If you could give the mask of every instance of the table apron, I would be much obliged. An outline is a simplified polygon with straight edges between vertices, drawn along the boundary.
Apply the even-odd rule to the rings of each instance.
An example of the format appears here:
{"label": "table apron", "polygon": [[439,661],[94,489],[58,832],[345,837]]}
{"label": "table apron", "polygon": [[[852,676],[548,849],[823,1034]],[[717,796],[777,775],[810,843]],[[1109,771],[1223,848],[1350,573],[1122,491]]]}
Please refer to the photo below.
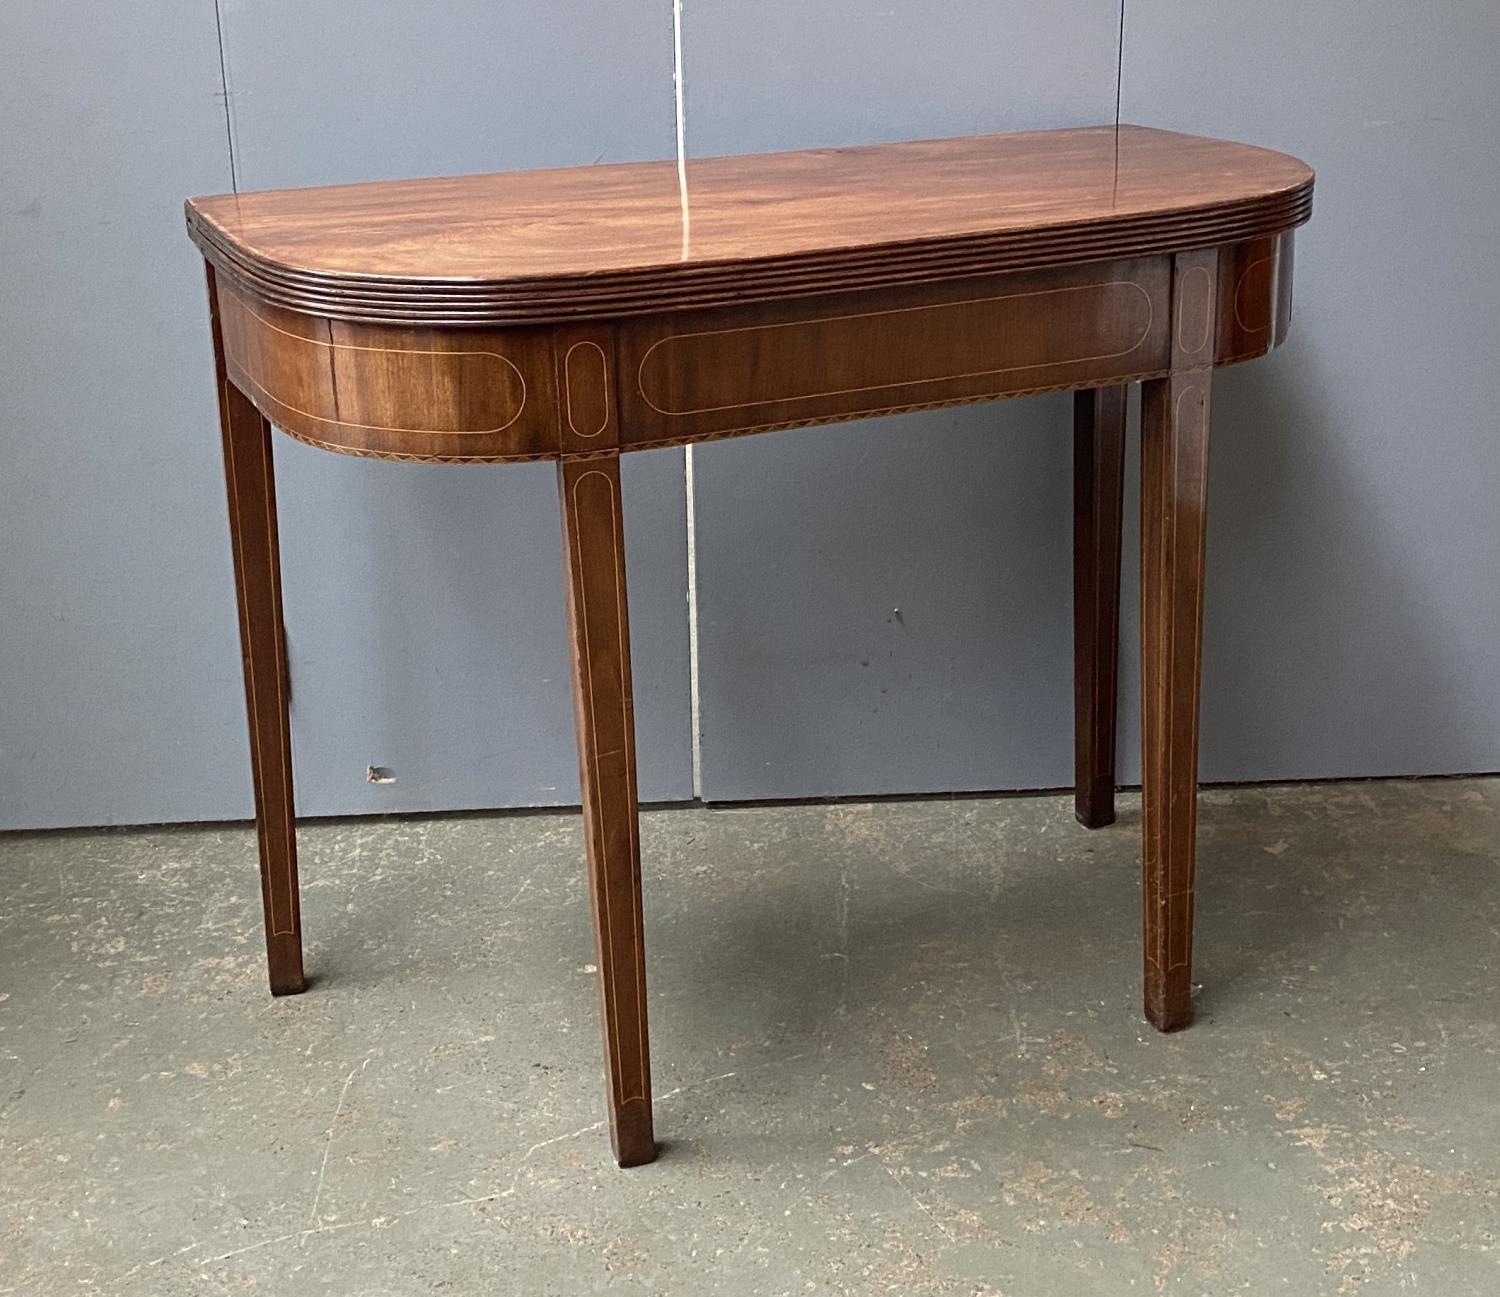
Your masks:
{"label": "table apron", "polygon": [[[584,456],[1034,393],[1119,384],[1164,374],[1171,365],[1171,256],[1156,256],[775,302],[660,313],[611,321],[518,327],[398,326],[307,315],[269,303],[226,274],[217,281],[227,375],[273,423],[299,438],[344,453],[431,462],[479,462]],[[1290,315],[1292,235],[1288,233],[1220,248],[1215,361],[1221,365],[1263,354],[1283,338]]]}

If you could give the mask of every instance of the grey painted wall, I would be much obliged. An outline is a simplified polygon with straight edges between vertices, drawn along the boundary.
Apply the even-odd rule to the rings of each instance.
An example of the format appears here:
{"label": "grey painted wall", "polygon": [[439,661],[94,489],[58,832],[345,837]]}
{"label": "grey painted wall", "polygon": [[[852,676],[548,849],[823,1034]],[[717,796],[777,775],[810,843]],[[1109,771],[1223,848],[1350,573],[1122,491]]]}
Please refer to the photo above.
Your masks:
{"label": "grey painted wall", "polygon": [[[703,792],[710,800],[1059,785],[1071,777],[1071,403],[1055,397],[910,415],[698,446],[694,458]],[[1093,123],[1114,118],[1119,26],[1118,0],[1072,0],[1044,7],[1017,0],[966,0],[942,8],[883,0],[842,0],[824,5],[702,6],[687,13],[689,144],[703,154]]]}
{"label": "grey painted wall", "polygon": [[[391,464],[335,456],[281,437],[277,446],[288,630],[294,684],[298,803],[304,813],[574,803],[579,797],[568,669],[555,469],[545,464],[480,468]],[[591,1],[546,7],[451,0],[439,6],[379,4],[358,0],[236,0],[225,7],[224,32],[238,178],[241,189],[674,156],[671,28],[659,3]],[[623,473],[641,796],[649,800],[687,799],[692,789],[686,585],[686,508],[681,450],[630,457]],[[373,786],[363,776],[371,763],[394,769],[396,784]]]}
{"label": "grey painted wall", "polygon": [[1237,6],[1158,0],[1131,8],[1126,38],[1123,112],[1165,127],[1240,135],[1307,157],[1319,170],[1314,222],[1298,236],[1293,332],[1283,350],[1216,380],[1208,546],[1202,761],[1208,779],[1246,779],[1498,770],[1500,759],[1500,255],[1495,239],[1500,193],[1500,11],[1490,0],[1451,0],[1439,6],[1339,0],[1313,6],[1282,0]]}
{"label": "grey painted wall", "polygon": [[[182,230],[182,198],[231,187],[214,3],[84,4],[67,15],[42,0],[7,0],[0,16],[0,450],[0,828],[245,817],[252,805],[201,263]],[[577,801],[555,484],[547,466],[471,469],[380,464],[330,456],[278,438],[277,454],[299,808],[305,814]],[[241,187],[666,156],[675,150],[670,23],[660,3],[575,3],[546,9],[474,2],[429,6],[224,0],[223,29],[236,167]],[[682,452],[633,456],[624,475],[642,797],[671,800],[691,795]],[[396,784],[366,783],[370,763],[394,767]]]}
{"label": "grey painted wall", "polygon": [[82,4],[65,16],[49,0],[7,0],[0,8],[0,419],[0,828],[242,813],[249,804],[245,744],[233,739],[243,721],[232,605],[223,599],[230,573],[213,403],[201,270],[184,252],[180,200],[187,192],[223,190],[230,183],[212,6]]}
{"label": "grey painted wall", "polygon": [[[1500,689],[1493,683],[1500,632],[1500,257],[1494,239],[1500,180],[1500,10],[1483,0],[1434,7],[1381,3],[1211,5],[1162,0],[1130,5],[1123,56],[1124,119],[1241,138],[1303,155],[1320,170],[1316,219],[1299,237],[1295,323],[1289,344],[1269,360],[1224,373],[1215,382],[1201,771],[1211,781],[1500,769]],[[1070,781],[1069,407],[1053,397],[704,446],[695,452],[704,795],[719,798],[1053,786]],[[805,40],[797,6],[774,6],[780,23],[725,6],[689,24],[690,141],[703,152],[1108,119],[1113,113],[1115,39],[1104,6],[957,5],[934,22],[926,5],[850,0],[832,7],[821,39]],[[1133,480],[1127,505],[1121,771],[1138,774],[1137,514]],[[938,442],[948,461],[924,462],[908,450]]]}
{"label": "grey painted wall", "polygon": [[[1203,751],[1205,777],[1234,779],[1500,769],[1500,694],[1491,683],[1500,631],[1500,442],[1495,425],[1500,261],[1491,244],[1500,186],[1500,12],[1484,0],[1429,7],[1268,0],[1251,8],[1156,0],[1130,7],[1121,88],[1126,119],[1240,137],[1302,154],[1320,169],[1318,214],[1299,242],[1297,320],[1285,350],[1218,380],[1211,490]],[[251,803],[200,269],[181,229],[181,198],[230,187],[230,162],[213,0],[123,6],[10,0],[0,13],[0,741],[0,827],[242,817]],[[1069,778],[1068,404],[1042,399],[702,446],[694,452],[703,793],[720,798],[1061,785]],[[553,484],[546,467],[443,469],[346,460],[278,441],[300,809],[307,813],[567,802],[575,797]],[[241,187],[669,155],[673,148],[670,0],[523,5],[221,0],[234,162]],[[686,0],[688,147],[695,154],[1080,123],[1114,116],[1119,26],[1115,0],[795,3]],[[627,459],[627,521],[643,796],[690,796],[683,454],[671,450]],[[1134,556],[1126,564],[1123,770],[1136,771]],[[397,784],[365,784],[369,763],[395,767]],[[910,453],[937,440],[941,461]]]}

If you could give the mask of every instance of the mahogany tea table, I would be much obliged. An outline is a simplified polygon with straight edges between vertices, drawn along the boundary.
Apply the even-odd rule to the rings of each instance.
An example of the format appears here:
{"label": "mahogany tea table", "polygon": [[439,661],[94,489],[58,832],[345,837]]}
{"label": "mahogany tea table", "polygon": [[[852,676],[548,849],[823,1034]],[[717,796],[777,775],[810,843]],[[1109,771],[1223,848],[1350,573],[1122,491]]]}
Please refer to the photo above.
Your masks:
{"label": "mahogany tea table", "polygon": [[188,201],[187,227],[206,260],[248,708],[271,991],[284,995],[304,989],[271,427],[339,453],[436,464],[550,459],[558,464],[577,736],[601,993],[610,1130],[617,1162],[632,1166],[654,1158],[619,457],[627,451],[1043,392],[1075,391],[1074,583],[1077,817],[1090,828],[1113,820],[1118,611],[1126,385],[1141,382],[1141,541],[1145,1016],[1164,1032],[1188,1023],[1207,450],[1212,368],[1262,355],[1283,340],[1290,320],[1293,230],[1309,218],[1314,174],[1294,158],[1241,144],[1122,126],[660,163],[630,164],[219,196]]}

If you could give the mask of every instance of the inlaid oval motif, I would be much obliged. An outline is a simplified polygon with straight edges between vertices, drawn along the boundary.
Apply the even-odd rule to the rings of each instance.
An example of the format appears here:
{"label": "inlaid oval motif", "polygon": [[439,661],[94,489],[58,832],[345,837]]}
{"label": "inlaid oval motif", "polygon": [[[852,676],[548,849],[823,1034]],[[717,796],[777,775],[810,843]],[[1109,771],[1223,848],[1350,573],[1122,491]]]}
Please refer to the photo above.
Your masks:
{"label": "inlaid oval motif", "polygon": [[1187,356],[1195,355],[1207,346],[1212,315],[1212,279],[1207,269],[1201,266],[1194,266],[1181,276],[1178,287],[1179,298],[1178,311],[1178,349]]}
{"label": "inlaid oval motif", "polygon": [[1251,334],[1261,334],[1269,328],[1272,316],[1274,292],[1274,263],[1272,257],[1266,256],[1253,261],[1242,274],[1236,287],[1234,305],[1236,320],[1241,329]]}
{"label": "inlaid oval motif", "polygon": [[[1091,362],[1121,362],[1150,338],[1155,312],[1151,295],[1135,280],[1119,280],[963,301],[678,334],[658,340],[641,355],[636,388],[647,405],[664,416],[685,416],[845,398],[852,407],[873,392],[892,402],[919,399],[921,387],[994,377],[1002,388],[1012,374],[1033,373],[1042,380],[1048,373]],[[942,339],[942,346],[913,346],[913,339],[929,335]]]}
{"label": "inlaid oval motif", "polygon": [[506,430],[520,418],[528,395],[523,374],[512,361],[494,350],[463,347],[461,337],[452,348],[365,345],[338,340],[326,322],[308,322],[308,327],[321,327],[330,334],[325,338],[308,336],[277,324],[243,301],[240,311],[224,312],[226,350],[240,371],[276,406],[307,421],[375,432],[438,436],[494,434]]}
{"label": "inlaid oval motif", "polygon": [[565,390],[565,412],[570,430],[578,437],[591,438],[603,433],[609,422],[609,383],[607,359],[602,348],[592,341],[585,340],[574,343],[567,351],[564,362]]}

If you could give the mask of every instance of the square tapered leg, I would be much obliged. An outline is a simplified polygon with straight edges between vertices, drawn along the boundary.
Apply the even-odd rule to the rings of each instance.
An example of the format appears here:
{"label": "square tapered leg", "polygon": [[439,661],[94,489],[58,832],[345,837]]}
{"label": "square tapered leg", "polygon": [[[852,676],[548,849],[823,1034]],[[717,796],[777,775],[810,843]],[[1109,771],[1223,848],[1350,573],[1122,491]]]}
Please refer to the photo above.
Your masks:
{"label": "square tapered leg", "polygon": [[575,708],[586,844],[601,990],[606,1082],[612,1144],[620,1166],[640,1165],[655,1159],[651,1099],[635,755],[618,454],[587,460],[564,460],[559,464]]}
{"label": "square tapered leg", "polygon": [[287,661],[283,617],[270,424],[227,375],[217,309],[216,283],[209,269],[209,290],[251,753],[270,987],[274,995],[296,994],[305,989],[295,831]]}
{"label": "square tapered leg", "polygon": [[1126,414],[1125,387],[1107,387],[1075,393],[1074,434],[1074,652],[1075,704],[1075,815],[1086,828],[1098,828],[1114,822],[1121,540]]}
{"label": "square tapered leg", "polygon": [[1177,256],[1173,285],[1173,346],[1171,375],[1143,384],[1141,475],[1141,565],[1143,732],[1143,883],[1146,1017],[1161,1031],[1177,1030],[1189,1023],[1194,899],[1198,733],[1208,449],[1216,255],[1213,251]]}

